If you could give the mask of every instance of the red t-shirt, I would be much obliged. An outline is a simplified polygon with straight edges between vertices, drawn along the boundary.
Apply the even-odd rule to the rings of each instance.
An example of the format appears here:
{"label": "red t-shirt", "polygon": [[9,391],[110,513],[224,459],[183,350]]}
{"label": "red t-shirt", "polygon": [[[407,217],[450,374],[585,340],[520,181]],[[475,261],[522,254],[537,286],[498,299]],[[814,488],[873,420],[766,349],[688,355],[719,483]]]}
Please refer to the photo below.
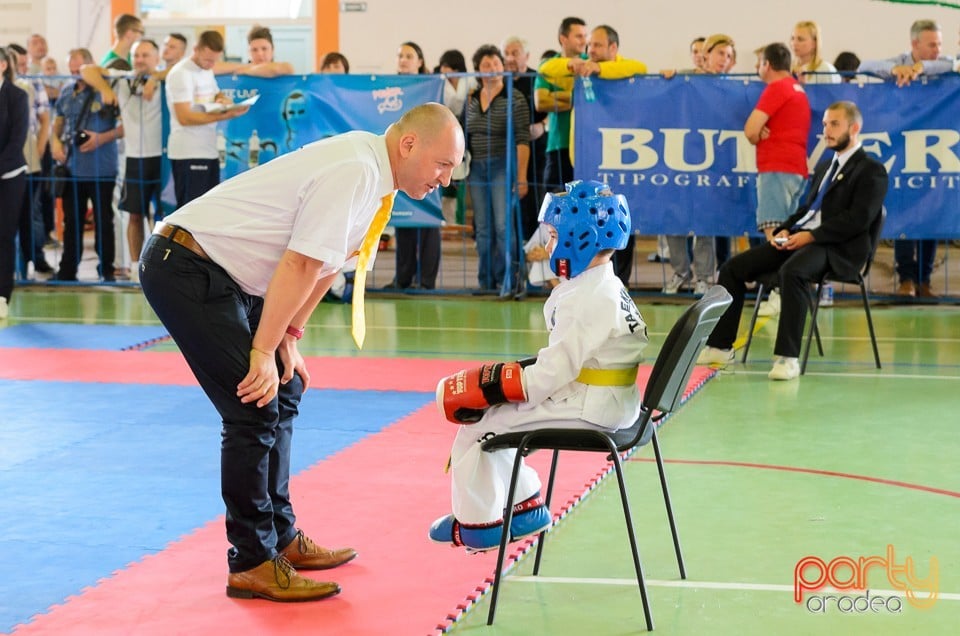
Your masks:
{"label": "red t-shirt", "polygon": [[769,115],[766,124],[771,136],[760,141],[756,147],[758,172],[776,172],[797,174],[805,178],[808,176],[807,161],[807,144],[811,122],[811,112],[809,102],[802,86],[792,77],[785,77],[766,86],[755,108]]}

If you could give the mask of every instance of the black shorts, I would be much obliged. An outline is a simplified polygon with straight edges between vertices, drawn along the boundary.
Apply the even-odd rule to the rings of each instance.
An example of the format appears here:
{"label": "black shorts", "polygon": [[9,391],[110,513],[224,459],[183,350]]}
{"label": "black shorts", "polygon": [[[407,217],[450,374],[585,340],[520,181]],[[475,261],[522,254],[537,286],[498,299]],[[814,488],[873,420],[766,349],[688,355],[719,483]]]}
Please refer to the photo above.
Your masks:
{"label": "black shorts", "polygon": [[220,181],[219,160],[215,159],[185,159],[171,160],[171,166],[178,209],[187,203],[213,189]]}
{"label": "black shorts", "polygon": [[154,157],[127,157],[126,162],[123,195],[119,203],[119,208],[129,213],[148,217],[150,210],[150,203],[153,202],[156,211],[160,211],[161,175],[161,156]]}

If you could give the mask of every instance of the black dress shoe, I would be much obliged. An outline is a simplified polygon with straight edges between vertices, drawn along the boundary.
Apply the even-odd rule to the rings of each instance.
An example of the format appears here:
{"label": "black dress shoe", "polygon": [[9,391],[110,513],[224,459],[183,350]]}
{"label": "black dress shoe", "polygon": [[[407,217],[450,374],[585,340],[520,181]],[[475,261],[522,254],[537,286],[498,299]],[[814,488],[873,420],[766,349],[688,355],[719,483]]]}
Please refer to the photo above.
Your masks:
{"label": "black dress shoe", "polygon": [[56,275],[52,277],[52,280],[63,282],[78,282],[76,275],[72,275],[65,274],[61,271],[56,274]]}

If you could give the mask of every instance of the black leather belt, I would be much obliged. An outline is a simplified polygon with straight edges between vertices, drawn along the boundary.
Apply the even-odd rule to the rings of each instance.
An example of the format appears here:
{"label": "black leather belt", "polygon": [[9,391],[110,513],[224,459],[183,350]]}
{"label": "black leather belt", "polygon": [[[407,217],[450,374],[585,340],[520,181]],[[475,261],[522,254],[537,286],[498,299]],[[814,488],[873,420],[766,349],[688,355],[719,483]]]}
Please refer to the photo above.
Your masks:
{"label": "black leather belt", "polygon": [[163,223],[158,223],[153,233],[169,239],[178,244],[184,247],[205,260],[210,260],[207,254],[190,233],[190,232],[177,226]]}

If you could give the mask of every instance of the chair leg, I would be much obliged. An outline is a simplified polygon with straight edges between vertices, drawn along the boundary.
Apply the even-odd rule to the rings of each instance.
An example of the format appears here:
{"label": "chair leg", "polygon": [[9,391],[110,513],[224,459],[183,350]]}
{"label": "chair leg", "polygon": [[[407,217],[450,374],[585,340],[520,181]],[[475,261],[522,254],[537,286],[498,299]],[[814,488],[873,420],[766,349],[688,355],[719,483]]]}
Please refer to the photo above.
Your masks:
{"label": "chair leg", "polygon": [[806,344],[802,352],[802,356],[800,370],[800,375],[804,375],[806,368],[814,334],[816,333],[818,349],[822,357],[823,353],[819,332],[817,328],[817,316],[820,304],[820,298],[823,282],[821,281],[817,286],[815,296],[811,302],[811,307],[810,326],[807,333]]}
{"label": "chair leg", "polygon": [[758,283],[756,295],[756,299],[747,335],[747,339],[744,347],[744,351],[742,359],[742,363],[746,363],[753,336],[756,323],[758,318],[760,305],[765,291],[765,287],[762,283]]}
{"label": "chair leg", "polygon": [[510,534],[510,525],[512,520],[516,483],[524,453],[533,435],[532,433],[524,436],[517,448],[508,489],[508,497],[503,521],[503,525],[494,579],[491,589],[491,597],[487,625],[492,625],[494,621],[498,596],[501,582],[504,561]]}
{"label": "chair leg", "polygon": [[863,304],[867,320],[868,328],[870,334],[875,360],[876,368],[881,370],[881,365],[877,341],[874,328],[865,282],[861,276],[859,283],[861,291]]}
{"label": "chair leg", "polygon": [[[685,565],[684,561],[678,532],[670,498],[668,485],[657,435],[655,427],[651,439],[653,447],[666,509],[667,513],[679,569],[681,579],[686,579]],[[652,421],[647,425],[655,426]]]}
{"label": "chair leg", "polygon": [[[608,440],[612,453],[614,466],[617,476],[625,519],[633,557],[638,583],[640,590],[645,620],[648,631],[654,631],[654,626],[647,593],[642,565],[640,560],[636,537],[622,467],[621,459],[612,441]],[[656,440],[655,433],[653,439]]]}
{"label": "chair leg", "polygon": [[[551,503],[553,490],[555,482],[555,478],[559,455],[559,450],[554,448],[549,475],[547,491],[545,499],[545,505],[549,511]],[[541,562],[542,553],[545,541],[546,529],[538,534],[538,541],[533,570],[533,576],[538,575]]]}

